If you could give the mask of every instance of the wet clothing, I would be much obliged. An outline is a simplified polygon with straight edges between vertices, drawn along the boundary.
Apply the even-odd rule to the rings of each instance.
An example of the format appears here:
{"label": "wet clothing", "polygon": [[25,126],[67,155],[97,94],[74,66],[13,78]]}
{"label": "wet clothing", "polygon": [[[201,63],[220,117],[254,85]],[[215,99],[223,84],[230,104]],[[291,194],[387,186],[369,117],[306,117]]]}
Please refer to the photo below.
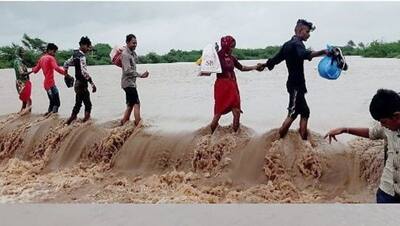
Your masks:
{"label": "wet clothing", "polygon": [[19,99],[24,102],[30,101],[31,97],[31,91],[32,87],[31,83],[29,79],[28,71],[26,66],[23,62],[21,58],[17,56],[14,62],[14,67],[16,78],[16,88],[19,95]]}
{"label": "wet clothing", "polygon": [[134,87],[126,87],[124,89],[126,96],[126,103],[129,107],[133,107],[136,104],[140,104],[139,96],[136,88]]}
{"label": "wet clothing", "polygon": [[28,80],[22,85],[17,83],[17,90],[19,90],[19,98],[22,102],[26,102],[31,101],[31,95],[32,85],[30,81]]}
{"label": "wet clothing", "polygon": [[289,113],[288,116],[294,119],[300,114],[302,118],[309,118],[310,112],[305,98],[305,94],[307,91],[305,80],[304,71],[304,60],[312,60],[311,51],[306,49],[301,39],[296,36],[294,36],[282,46],[277,54],[272,58],[267,61],[266,65],[269,70],[273,70],[274,66],[280,63],[285,60],[289,75],[286,85],[287,90],[289,94],[289,105],[288,109]]}
{"label": "wet clothing", "polygon": [[48,112],[57,113],[60,106],[60,101],[59,94],[58,90],[56,86],[54,86],[47,90],[46,90],[50,103],[49,102]]}
{"label": "wet clothing", "polygon": [[44,54],[39,60],[37,64],[34,68],[32,68],[33,73],[37,73],[41,68],[45,77],[44,82],[44,87],[46,91],[55,86],[54,75],[54,70],[61,74],[65,74],[65,70],[61,67],[59,67],[54,56],[48,54]]}
{"label": "wet clothing", "polygon": [[85,105],[85,112],[91,113],[92,105],[90,98],[90,93],[88,89],[88,83],[93,84],[93,82],[88,72],[87,68],[86,57],[84,53],[80,50],[74,50],[72,56],[64,64],[64,69],[67,70],[69,66],[75,66],[75,79],[76,81],[74,86],[74,90],[76,94],[75,100],[75,104],[72,111],[72,114],[77,115],[81,109],[82,103]]}
{"label": "wet clothing", "polygon": [[289,100],[288,113],[288,117],[290,117],[295,120],[300,113],[301,117],[302,118],[309,118],[310,112],[309,108],[306,101],[304,92],[300,92],[296,90],[291,90],[289,93]]}
{"label": "wet clothing", "polygon": [[236,57],[230,55],[226,55],[224,51],[218,51],[218,56],[220,61],[222,73],[217,73],[217,78],[214,85],[214,98],[215,102],[214,109],[214,114],[227,114],[235,108],[241,109],[240,96],[239,90],[235,75],[234,68],[242,70],[243,66],[239,62]]}
{"label": "wet clothing", "polygon": [[90,93],[88,89],[87,84],[85,86],[85,83],[80,80],[75,81],[74,90],[76,94],[75,100],[75,104],[72,111],[72,114],[77,115],[79,112],[83,103],[85,107],[85,112],[86,112],[90,113],[92,109],[92,104],[90,98]]}
{"label": "wet clothing", "polygon": [[304,59],[311,60],[311,51],[306,49],[301,39],[296,36],[293,36],[292,39],[286,42],[275,56],[267,61],[267,66],[269,70],[273,70],[274,66],[280,63],[284,60],[286,61],[286,65],[289,73],[288,79],[286,84],[288,92],[295,90],[306,93],[307,91],[305,82],[304,71]]}
{"label": "wet clothing", "polygon": [[135,51],[129,49],[129,48],[125,47],[123,50],[121,55],[122,67],[121,88],[125,91],[126,97],[126,103],[129,107],[133,107],[136,104],[140,104],[139,96],[137,90],[136,82],[136,78],[141,76],[136,70],[136,65],[138,61],[138,57]]}
{"label": "wet clothing", "polygon": [[400,203],[400,196],[397,194],[393,195],[395,196],[386,193],[379,188],[378,189],[376,195],[376,199],[377,203],[385,204],[386,203]]}
{"label": "wet clothing", "polygon": [[373,127],[369,128],[369,138],[373,140],[378,139],[387,139],[387,158],[383,172],[381,177],[380,182],[379,188],[384,192],[392,196],[400,196],[400,131],[392,131],[388,129],[383,127],[377,123]]}
{"label": "wet clothing", "polygon": [[121,88],[123,89],[129,87],[136,87],[136,77],[140,77],[141,76],[136,70],[136,65],[138,61],[138,57],[135,51],[131,50],[128,48],[124,48],[122,52],[121,59],[122,63],[122,67]]}

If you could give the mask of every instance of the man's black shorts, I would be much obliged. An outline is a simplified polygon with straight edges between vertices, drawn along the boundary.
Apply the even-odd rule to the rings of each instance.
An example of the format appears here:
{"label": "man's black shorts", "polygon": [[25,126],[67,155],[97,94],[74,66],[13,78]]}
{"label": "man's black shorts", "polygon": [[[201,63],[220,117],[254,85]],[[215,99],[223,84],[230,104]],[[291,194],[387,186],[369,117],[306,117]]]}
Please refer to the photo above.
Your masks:
{"label": "man's black shorts", "polygon": [[288,116],[292,118],[292,119],[296,119],[299,114],[301,115],[301,118],[309,118],[310,112],[309,108],[306,101],[304,92],[299,92],[298,90],[294,89],[290,91],[289,92],[289,97]]}
{"label": "man's black shorts", "polygon": [[124,90],[126,94],[126,104],[131,107],[135,105],[136,104],[140,104],[140,102],[137,90],[135,87],[126,87],[128,88],[124,88]]}

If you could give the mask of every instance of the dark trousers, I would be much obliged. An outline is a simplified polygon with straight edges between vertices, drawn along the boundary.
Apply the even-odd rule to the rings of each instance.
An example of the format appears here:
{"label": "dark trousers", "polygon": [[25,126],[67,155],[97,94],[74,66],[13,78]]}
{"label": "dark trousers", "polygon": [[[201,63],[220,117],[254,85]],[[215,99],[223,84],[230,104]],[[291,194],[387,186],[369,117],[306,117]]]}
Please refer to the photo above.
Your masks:
{"label": "dark trousers", "polygon": [[82,102],[85,106],[85,112],[91,113],[92,105],[90,98],[90,93],[88,90],[87,82],[85,85],[85,83],[78,80],[77,80],[75,84],[74,88],[76,95],[75,105],[73,108],[72,114],[73,114],[77,115],[79,112],[82,105]]}
{"label": "dark trousers", "polygon": [[295,120],[300,113],[301,117],[302,118],[309,118],[310,114],[310,111],[305,98],[305,93],[299,91],[295,89],[289,91],[289,100],[288,113],[288,117],[290,117]]}
{"label": "dark trousers", "polygon": [[48,112],[51,113],[49,112],[57,113],[60,106],[60,103],[59,92],[56,86],[52,86],[49,90],[46,91],[49,99],[50,104],[49,102]]}
{"label": "dark trousers", "polygon": [[392,196],[386,193],[379,188],[376,194],[377,203],[382,203],[380,204],[389,203],[400,203],[400,196],[396,194],[395,196]]}

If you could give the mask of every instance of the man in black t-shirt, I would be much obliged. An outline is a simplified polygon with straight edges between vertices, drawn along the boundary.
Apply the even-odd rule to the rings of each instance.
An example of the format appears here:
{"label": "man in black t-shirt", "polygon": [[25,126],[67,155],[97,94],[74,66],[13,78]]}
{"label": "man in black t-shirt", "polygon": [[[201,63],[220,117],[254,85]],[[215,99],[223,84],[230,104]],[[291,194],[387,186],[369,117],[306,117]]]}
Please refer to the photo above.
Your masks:
{"label": "man in black t-shirt", "polygon": [[302,139],[306,140],[308,135],[307,130],[307,125],[310,112],[305,97],[305,93],[307,93],[304,74],[304,60],[310,60],[314,57],[321,56],[329,53],[327,50],[315,51],[307,50],[302,41],[307,41],[310,36],[310,32],[314,30],[315,28],[312,23],[302,19],[298,19],[295,29],[295,35],[280,48],[279,52],[265,63],[260,65],[260,70],[266,67],[271,70],[285,59],[287,68],[289,73],[286,85],[289,96],[288,116],[287,117],[279,130],[280,137],[283,138],[287,133],[291,125],[298,115],[301,114],[300,127],[300,134]]}

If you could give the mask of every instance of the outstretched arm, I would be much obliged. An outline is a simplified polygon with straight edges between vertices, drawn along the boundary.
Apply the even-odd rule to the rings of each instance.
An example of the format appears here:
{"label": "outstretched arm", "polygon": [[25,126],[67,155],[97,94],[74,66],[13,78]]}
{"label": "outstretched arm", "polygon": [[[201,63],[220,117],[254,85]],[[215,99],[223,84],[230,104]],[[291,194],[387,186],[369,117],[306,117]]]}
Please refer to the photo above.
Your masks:
{"label": "outstretched arm", "polygon": [[319,51],[312,51],[310,55],[311,58],[318,57],[318,56],[327,55],[329,51],[327,50],[321,50]]}
{"label": "outstretched arm", "polygon": [[259,66],[256,65],[252,66],[245,66],[240,63],[235,57],[234,60],[234,66],[241,71],[249,71],[256,70]]}
{"label": "outstretched arm", "polygon": [[32,72],[36,74],[36,73],[41,69],[40,62],[38,61],[35,67],[32,68]]}
{"label": "outstretched arm", "polygon": [[324,139],[328,138],[329,140],[329,142],[330,144],[333,138],[336,142],[337,141],[336,136],[341,134],[346,133],[357,136],[366,138],[370,138],[369,128],[356,128],[342,127],[340,128],[336,128],[329,131],[324,137]]}
{"label": "outstretched arm", "polygon": [[65,71],[68,72],[69,65],[70,66],[74,66],[73,57],[72,56],[67,60],[65,61],[63,66]]}
{"label": "outstretched arm", "polygon": [[63,75],[67,74],[65,73],[67,72],[63,69],[65,68],[60,67],[57,63],[55,58],[52,58],[51,61],[52,66],[54,69],[55,70],[59,73]]}
{"label": "outstretched arm", "polygon": [[242,66],[241,72],[242,71],[250,71],[255,70],[259,67],[256,65],[254,66]]}
{"label": "outstretched arm", "polygon": [[284,59],[283,47],[281,47],[278,53],[273,57],[267,60],[268,61],[260,66],[261,67],[267,67],[269,71],[270,70],[273,70],[274,66],[282,62],[285,58]]}

